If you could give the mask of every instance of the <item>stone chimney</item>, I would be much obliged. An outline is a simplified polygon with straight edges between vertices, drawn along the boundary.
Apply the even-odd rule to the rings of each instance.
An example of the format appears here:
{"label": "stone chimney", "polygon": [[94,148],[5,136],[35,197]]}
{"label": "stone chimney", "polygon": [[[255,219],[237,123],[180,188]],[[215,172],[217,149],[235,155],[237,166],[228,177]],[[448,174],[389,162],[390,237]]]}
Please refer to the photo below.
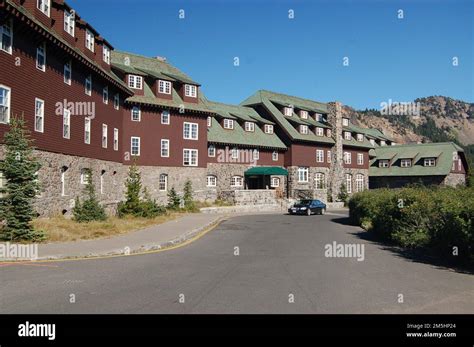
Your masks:
{"label": "stone chimney", "polygon": [[332,200],[335,202],[340,191],[341,185],[344,181],[343,152],[343,145],[342,141],[343,137],[342,112],[342,104],[338,101],[334,102],[328,103],[328,122],[332,128],[332,137],[335,142],[335,144],[332,149],[332,161],[330,171],[330,185]]}

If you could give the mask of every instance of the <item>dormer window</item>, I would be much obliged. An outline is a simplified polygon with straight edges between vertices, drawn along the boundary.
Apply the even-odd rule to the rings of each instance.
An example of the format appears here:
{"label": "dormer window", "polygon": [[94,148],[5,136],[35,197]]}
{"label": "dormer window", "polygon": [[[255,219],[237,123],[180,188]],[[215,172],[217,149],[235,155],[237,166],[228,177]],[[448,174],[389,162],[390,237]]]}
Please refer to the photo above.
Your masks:
{"label": "dormer window", "polygon": [[307,119],[308,117],[308,112],[304,110],[300,110],[300,117],[303,119]]}
{"label": "dormer window", "polygon": [[343,118],[342,121],[342,125],[345,126],[349,126],[349,119],[347,118]]}
{"label": "dormer window", "polygon": [[106,46],[104,45],[102,49],[103,49],[103,61],[108,64],[110,64],[110,49]]}
{"label": "dormer window", "polygon": [[164,94],[171,94],[172,85],[170,81],[159,80],[159,93]]}
{"label": "dormer window", "polygon": [[207,118],[207,127],[211,127],[212,125],[212,118],[213,117],[209,116]]}
{"label": "dormer window", "polygon": [[255,130],[255,123],[251,122],[245,122],[245,131],[250,132],[254,132]]}
{"label": "dormer window", "polygon": [[47,16],[49,17],[50,15],[50,0],[38,0],[37,3],[37,8]]}
{"label": "dormer window", "polygon": [[87,29],[86,32],[85,42],[86,48],[93,52],[94,52],[95,39],[94,35],[91,31]]}
{"label": "dormer window", "polygon": [[234,129],[234,121],[231,119],[226,119],[228,118],[224,119],[224,128],[227,129]]}
{"label": "dormer window", "polygon": [[300,125],[300,133],[303,134],[308,134],[308,126],[306,125]]}
{"label": "dormer window", "polygon": [[317,127],[316,130],[316,135],[319,136],[324,136],[324,129],[319,127]]}
{"label": "dormer window", "polygon": [[75,16],[73,12],[72,11],[70,12],[66,10],[64,12],[64,31],[65,31],[73,37],[74,37],[75,33]]}
{"label": "dormer window", "polygon": [[136,89],[141,90],[143,87],[143,77],[141,76],[133,75],[129,75],[128,78],[128,86],[133,89]]}
{"label": "dormer window", "polygon": [[291,107],[285,107],[284,110],[284,115],[287,116],[292,116],[293,112],[293,108]]}
{"label": "dormer window", "polygon": [[382,168],[388,168],[389,166],[389,160],[379,160],[379,167]]}
{"label": "dormer window", "polygon": [[364,138],[363,134],[357,134],[357,141],[361,142],[365,139]]}
{"label": "dormer window", "polygon": [[332,132],[331,129],[327,129],[327,137],[331,137],[332,136]]}
{"label": "dormer window", "polygon": [[197,86],[188,84],[185,84],[185,96],[195,98],[197,97]]}
{"label": "dormer window", "polygon": [[402,159],[401,162],[401,167],[404,168],[408,168],[412,166],[412,160],[410,159]]}
{"label": "dormer window", "polygon": [[424,161],[424,166],[427,167],[431,167],[436,166],[436,159],[434,158],[425,158]]}
{"label": "dormer window", "polygon": [[380,143],[381,146],[385,146],[386,145],[386,141],[382,140]]}
{"label": "dormer window", "polygon": [[371,145],[374,146],[375,146],[375,140],[373,139],[371,139],[369,140]]}
{"label": "dormer window", "polygon": [[346,131],[345,133],[344,131],[344,139],[350,141],[352,138],[351,133]]}
{"label": "dormer window", "polygon": [[320,121],[318,122],[322,121],[322,114],[318,113],[316,113],[315,116],[316,121]]}
{"label": "dormer window", "polygon": [[273,134],[274,130],[273,125],[268,125],[267,123],[264,127],[264,132],[267,134]]}

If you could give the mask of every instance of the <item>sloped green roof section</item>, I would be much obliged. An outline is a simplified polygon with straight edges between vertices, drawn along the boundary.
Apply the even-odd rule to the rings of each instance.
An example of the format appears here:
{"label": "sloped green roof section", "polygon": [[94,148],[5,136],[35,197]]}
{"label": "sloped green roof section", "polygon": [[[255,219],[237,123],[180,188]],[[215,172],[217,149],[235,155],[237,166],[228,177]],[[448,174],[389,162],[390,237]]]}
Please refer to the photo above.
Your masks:
{"label": "sloped green roof section", "polygon": [[[370,161],[369,176],[437,176],[446,175],[451,172],[453,160],[453,152],[463,152],[462,148],[451,142],[444,143],[433,143],[405,145],[382,146],[375,149],[376,157]],[[424,158],[431,158],[429,157],[437,158],[436,166],[430,167],[423,166]],[[400,159],[408,159],[410,158],[414,159],[412,166],[407,168],[402,168],[399,163]],[[391,166],[387,168],[382,168],[378,167],[378,160],[391,159]]]}
{"label": "sloped green roof section", "polygon": [[260,166],[258,167],[253,167],[245,171],[244,175],[249,176],[258,176],[262,175],[266,176],[271,175],[275,175],[288,176],[288,171],[285,169],[281,167],[272,167]]}

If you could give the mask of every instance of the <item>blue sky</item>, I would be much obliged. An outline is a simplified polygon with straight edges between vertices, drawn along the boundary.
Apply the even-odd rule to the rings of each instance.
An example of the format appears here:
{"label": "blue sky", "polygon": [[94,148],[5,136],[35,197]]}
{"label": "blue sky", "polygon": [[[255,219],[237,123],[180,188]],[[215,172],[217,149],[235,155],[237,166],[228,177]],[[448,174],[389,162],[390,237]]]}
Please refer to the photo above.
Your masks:
{"label": "blue sky", "polygon": [[[474,103],[473,61],[474,45],[474,1],[470,0],[300,0],[230,0],[226,1],[208,0],[100,0],[69,0],[68,3],[118,49],[149,56],[161,56],[202,84],[203,91],[209,99],[230,103],[238,103],[259,89],[266,89],[326,102],[336,100],[357,108],[379,108],[382,101],[410,101],[419,96],[444,95]],[[185,19],[179,19],[179,9],[185,10]],[[343,57],[349,57],[349,66],[343,66]],[[459,66],[452,66],[453,57],[458,57]],[[234,56],[239,58],[241,66],[234,66]],[[404,19],[397,19],[399,9],[403,10]],[[288,18],[290,8],[294,11],[294,19]]]}

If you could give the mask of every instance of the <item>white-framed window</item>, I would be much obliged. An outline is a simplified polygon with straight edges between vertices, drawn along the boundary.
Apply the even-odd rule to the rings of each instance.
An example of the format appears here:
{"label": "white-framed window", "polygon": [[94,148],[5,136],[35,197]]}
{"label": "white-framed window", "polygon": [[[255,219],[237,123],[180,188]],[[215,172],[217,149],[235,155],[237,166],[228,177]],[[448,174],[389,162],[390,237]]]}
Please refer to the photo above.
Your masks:
{"label": "white-framed window", "polygon": [[375,146],[375,139],[371,139],[369,140],[371,145],[374,146]]}
{"label": "white-framed window", "polygon": [[108,126],[106,124],[102,124],[102,148],[107,148],[108,144]]}
{"label": "white-framed window", "polygon": [[284,115],[287,116],[292,116],[293,114],[293,108],[291,107],[284,107]]}
{"label": "white-framed window", "polygon": [[114,134],[113,143],[113,147],[114,151],[118,151],[119,145],[119,130],[116,128],[114,128]]}
{"label": "white-framed window", "polygon": [[11,107],[10,104],[11,94],[11,90],[10,88],[3,85],[0,85],[0,123],[6,124],[9,123],[10,119],[10,111]]}
{"label": "white-framed window", "polygon": [[436,159],[434,158],[425,158],[424,161],[424,166],[429,167],[435,166],[436,164]]}
{"label": "white-framed window", "polygon": [[345,126],[349,126],[349,119],[347,118],[343,118],[342,121],[342,125]]}
{"label": "white-framed window", "polygon": [[198,150],[194,149],[183,149],[183,166],[198,166]]}
{"label": "white-framed window", "polygon": [[85,94],[89,96],[93,95],[92,94],[92,76],[90,75],[88,75],[85,80]]}
{"label": "white-framed window", "polygon": [[143,87],[143,78],[142,76],[134,75],[129,75],[128,78],[128,86],[133,89],[136,89],[141,90]]}
{"label": "white-framed window", "polygon": [[410,159],[401,159],[401,167],[406,168],[411,167],[412,165],[412,160]]}
{"label": "white-framed window", "polygon": [[307,167],[298,167],[297,171],[298,177],[298,182],[305,183],[309,181],[309,168]]}
{"label": "white-framed window", "polygon": [[183,125],[183,138],[189,140],[198,140],[198,124],[196,123],[184,122]]}
{"label": "white-framed window", "polygon": [[139,106],[133,106],[131,112],[131,120],[134,121],[138,121],[138,123],[141,119],[141,111]]}
{"label": "white-framed window", "polygon": [[355,181],[356,187],[356,192],[362,192],[364,190],[365,184],[364,175],[360,174],[357,174],[356,177]]}
{"label": "white-framed window", "polygon": [[362,153],[357,153],[357,165],[363,165],[364,163],[364,154]]}
{"label": "white-framed window", "polygon": [[103,61],[108,64],[110,65],[110,48],[105,45],[102,46],[103,56]]}
{"label": "white-framed window", "polygon": [[363,134],[357,134],[357,141],[362,142],[363,142],[364,138]]}
{"label": "white-framed window", "polygon": [[300,133],[303,134],[308,134],[308,126],[306,125],[300,125]]}
{"label": "white-framed window", "polygon": [[216,187],[217,185],[217,177],[213,175],[208,175],[207,178],[207,187]]}
{"label": "white-framed window", "polygon": [[273,125],[265,124],[264,127],[264,132],[267,134],[273,134],[274,130]]}
{"label": "white-framed window", "polygon": [[326,189],[326,181],[325,174],[323,173],[316,173],[315,176],[315,189]]}
{"label": "white-framed window", "polygon": [[319,163],[323,163],[324,161],[324,150],[317,149],[316,152],[316,162]]}
{"label": "white-framed window", "polygon": [[67,109],[64,109],[63,112],[63,138],[70,139],[70,119],[71,111]]}
{"label": "white-framed window", "polygon": [[0,26],[0,49],[5,52],[9,54],[12,54],[13,37],[12,22],[11,20],[4,23],[4,24]]}
{"label": "white-framed window", "polygon": [[318,113],[315,113],[315,120],[319,122],[322,121],[322,114]]}
{"label": "white-framed window", "polygon": [[70,85],[71,85],[72,81],[72,65],[70,61],[65,64],[64,65],[64,83]]}
{"label": "white-framed window", "polygon": [[161,142],[161,157],[169,157],[170,151],[170,141],[167,139],[162,139]]}
{"label": "white-framed window", "polygon": [[108,104],[109,98],[108,86],[107,86],[103,88],[103,102],[104,104]]}
{"label": "white-framed window", "polygon": [[259,149],[254,149],[253,152],[253,159],[255,160],[259,160],[260,158],[260,154]]}
{"label": "white-framed window", "polygon": [[131,155],[134,156],[140,156],[140,137],[131,137]]}
{"label": "white-framed window", "polygon": [[84,185],[88,183],[88,181],[90,174],[90,170],[86,168],[82,168],[81,170],[80,177],[80,184]]}
{"label": "white-framed window", "polygon": [[163,110],[161,113],[161,124],[169,125],[170,123],[170,111],[168,110]]}
{"label": "white-framed window", "polygon": [[331,137],[332,136],[332,132],[331,129],[327,129],[326,132],[327,137]]}
{"label": "white-framed window", "polygon": [[86,48],[93,52],[94,52],[95,47],[95,37],[91,30],[86,29],[85,44]]}
{"label": "white-framed window", "polygon": [[382,168],[388,168],[389,166],[389,160],[379,160],[379,167]]}
{"label": "white-framed window", "polygon": [[382,146],[386,146],[386,141],[385,140],[381,140],[380,145]]}
{"label": "white-framed window", "polygon": [[168,189],[168,175],[166,174],[160,174],[159,179],[159,190],[162,191],[167,191]]}
{"label": "white-framed window", "polygon": [[243,185],[243,177],[241,176],[232,176],[231,181],[231,187],[242,187]]}
{"label": "white-framed window", "polygon": [[348,131],[344,132],[344,139],[350,141],[352,138],[351,132],[346,132]]}
{"label": "white-framed window", "polygon": [[207,118],[207,127],[211,127],[212,125],[212,118],[213,117],[209,116]]}
{"label": "white-framed window", "polygon": [[458,162],[458,171],[462,171],[462,161],[459,157]]}
{"label": "white-framed window", "polygon": [[331,163],[332,161],[332,155],[331,150],[327,150],[327,163]]}
{"label": "white-framed window", "polygon": [[195,98],[197,97],[197,86],[188,84],[185,84],[185,96]]}
{"label": "white-framed window", "polygon": [[250,132],[254,132],[255,130],[255,123],[251,122],[245,122],[245,131]]}
{"label": "white-framed window", "polygon": [[66,196],[66,173],[68,169],[68,167],[64,166],[61,169],[61,196]]}
{"label": "white-framed window", "polygon": [[280,178],[276,177],[272,177],[271,180],[271,187],[274,188],[278,188],[280,185]]}
{"label": "white-framed window", "polygon": [[272,154],[272,161],[278,161],[279,154],[278,151],[273,151]]}
{"label": "white-framed window", "polygon": [[158,85],[159,89],[159,93],[166,94],[171,94],[172,87],[172,83],[169,81],[159,80]]}
{"label": "white-framed window", "polygon": [[351,152],[344,152],[343,156],[344,162],[344,163],[349,165],[350,163],[351,165],[352,160],[352,156]]}
{"label": "white-framed window", "polygon": [[235,147],[231,149],[231,158],[234,159],[238,159],[239,157],[239,149],[236,147]]}
{"label": "white-framed window", "polygon": [[35,101],[35,124],[34,131],[39,132],[43,133],[44,131],[44,109],[45,105],[43,100],[36,98]]}
{"label": "white-framed window", "polygon": [[37,47],[36,54],[36,68],[44,72],[46,71],[46,45],[47,44],[43,43]]}
{"label": "white-framed window", "polygon": [[64,10],[64,31],[65,31],[73,37],[75,36],[75,13],[72,11]]}
{"label": "white-framed window", "polygon": [[119,110],[120,108],[120,96],[117,92],[114,96],[114,109]]}
{"label": "white-framed window", "polygon": [[[5,188],[6,184],[6,180],[2,171],[0,171],[0,190],[3,189]],[[0,191],[0,198],[2,198],[6,195]]]}
{"label": "white-framed window", "polygon": [[215,157],[216,155],[216,147],[212,144],[208,146],[208,157]]}
{"label": "white-framed window", "polygon": [[223,122],[225,130],[226,129],[233,129],[234,127],[234,121],[231,119],[229,119],[225,118]]}
{"label": "white-framed window", "polygon": [[91,138],[91,119],[88,117],[85,118],[84,129],[84,143],[86,144],[90,144]]}
{"label": "white-framed window", "polygon": [[50,15],[50,0],[37,0],[37,8],[43,13],[47,16],[49,17]]}
{"label": "white-framed window", "polygon": [[302,110],[300,110],[300,117],[303,119],[307,119],[308,117],[308,111]]}
{"label": "white-framed window", "polygon": [[316,130],[316,135],[319,136],[324,136],[324,129],[319,127],[317,127]]}
{"label": "white-framed window", "polygon": [[347,193],[352,193],[352,175],[350,174],[346,174],[346,189]]}

